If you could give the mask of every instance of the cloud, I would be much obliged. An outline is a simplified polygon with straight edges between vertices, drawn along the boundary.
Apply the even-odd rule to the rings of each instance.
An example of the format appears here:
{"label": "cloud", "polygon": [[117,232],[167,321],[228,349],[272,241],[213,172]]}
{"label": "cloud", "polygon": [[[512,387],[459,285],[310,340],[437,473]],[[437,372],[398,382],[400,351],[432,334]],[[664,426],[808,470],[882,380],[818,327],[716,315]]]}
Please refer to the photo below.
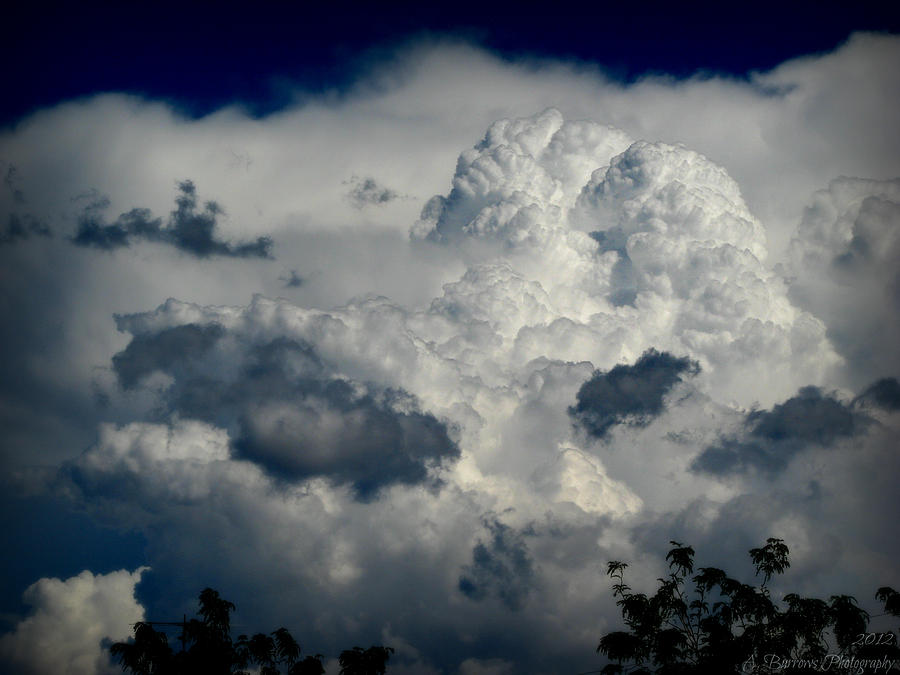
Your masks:
{"label": "cloud", "polygon": [[120,328],[136,332],[127,348],[113,357],[113,367],[123,388],[131,390],[156,371],[173,378],[162,397],[170,414],[217,423],[234,431],[234,445],[240,456],[253,461],[286,480],[297,481],[323,475],[338,483],[351,485],[359,500],[373,500],[381,489],[392,484],[421,484],[429,480],[429,469],[460,456],[446,424],[419,409],[416,399],[400,389],[371,387],[338,376],[306,341],[281,337],[253,344],[236,332],[230,334],[221,324],[186,324],[154,331],[140,329],[141,316],[119,317]]}
{"label": "cloud", "polygon": [[[761,357],[779,359],[805,381],[816,382],[838,360],[825,340],[825,328],[818,319],[791,306],[782,279],[766,268],[767,242],[763,226],[748,208],[735,181],[720,167],[701,154],[681,146],[633,140],[621,131],[598,123],[565,120],[555,108],[531,117],[494,122],[481,142],[460,156],[450,193],[428,201],[412,231],[413,238],[456,248],[472,263],[499,256],[536,286],[535,303],[515,303],[519,308],[546,308],[522,326],[536,337],[538,322],[574,338],[576,330],[585,333],[583,341],[590,349],[542,355],[573,360],[598,360],[599,344],[618,327],[635,342],[613,341],[621,350],[602,356],[606,363],[632,358],[650,347],[690,354],[703,365],[719,393],[742,391],[749,397],[770,400],[776,392],[789,393],[775,377],[761,378],[750,364]],[[637,311],[639,331],[630,330],[631,308]],[[494,319],[504,313],[491,309]]]}
{"label": "cloud", "polygon": [[900,180],[880,181],[856,178],[840,178],[831,182],[827,189],[816,192],[804,212],[791,244],[791,298],[823,321],[836,348],[845,357],[853,388],[887,374],[894,376],[900,375],[900,358],[893,346],[900,338],[900,188]]}
{"label": "cloud", "polygon": [[[746,471],[751,467],[770,474],[782,470],[796,454],[810,446],[829,447],[838,441],[864,433],[871,420],[867,415],[823,392],[818,387],[802,387],[795,396],[769,410],[756,410],[747,414],[743,424],[744,430],[740,436],[723,438],[719,444],[706,448],[693,463],[693,470],[719,474],[725,474]],[[871,396],[878,401],[878,393],[870,393],[874,387],[876,392],[884,392],[890,400],[891,389],[888,384],[877,383],[862,396]]]}
{"label": "cloud", "polygon": [[[665,542],[674,537],[709,551],[726,570],[771,535],[788,539],[807,595],[852,591],[869,598],[868,580],[896,585],[897,543],[884,535],[897,508],[896,326],[893,306],[896,181],[831,178],[898,176],[896,37],[863,35],[830,54],[802,59],[742,82],[715,77],[612,83],[597,71],[554,62],[511,63],[462,44],[429,44],[396,53],[336,99],[307,94],[277,115],[253,119],[236,107],[188,120],[163,103],[112,94],[45,109],[0,134],[0,155],[13,163],[30,213],[57,233],[77,234],[78,218],[93,219],[96,237],[129,242],[107,256],[58,235],[0,248],[5,345],[1,405],[5,475],[23,475],[100,522],[141,532],[148,544],[141,600],[151,614],[191,611],[197,590],[210,583],[235,602],[249,627],[289,626],[310,647],[334,657],[346,645],[396,641],[408,671],[592,671],[598,634],[619,626],[619,613],[597,568],[607,559],[631,560],[643,591],[664,571]],[[186,224],[175,239],[171,176],[190,175],[212,195],[227,195],[228,218],[182,191]],[[358,210],[346,197],[351,170],[405,196]],[[602,454],[569,412],[596,376],[596,426],[605,434]],[[253,255],[238,265],[215,251],[276,237],[281,269]],[[692,471],[697,456],[716,446],[737,454],[735,471]],[[25,212],[10,190],[1,190],[0,216]],[[303,284],[281,299],[287,268],[302,272]],[[636,371],[650,348],[665,367]],[[93,186],[87,209],[70,199]],[[459,590],[466,578],[477,601]]]}
{"label": "cloud", "polygon": [[[212,348],[217,340],[225,333],[221,326],[214,324],[207,326],[188,324],[167,329],[151,334],[139,334],[130,342],[124,351],[113,356],[112,364],[122,386],[127,389],[135,387],[142,378],[154,372],[171,370],[178,365],[188,363],[202,356]],[[120,320],[123,324],[125,319]]]}
{"label": "cloud", "polygon": [[[100,428],[99,441],[77,458],[61,467],[57,484],[60,489],[74,497],[84,496],[107,519],[115,525],[129,527],[145,525],[154,518],[153,509],[145,510],[156,499],[176,499],[181,505],[200,504],[215,491],[214,481],[239,475],[244,465],[229,466],[223,462],[230,457],[227,435],[221,431],[198,422],[182,422],[170,428],[163,425],[133,424],[120,428],[111,425]],[[225,471],[220,478],[203,470],[207,464]],[[259,470],[248,472],[258,476]]]}
{"label": "cloud", "polygon": [[[896,578],[893,562],[899,550],[895,541],[881,540],[877,533],[885,523],[872,523],[867,514],[896,504],[897,498],[891,485],[900,469],[896,449],[900,418],[895,414],[880,416],[878,423],[865,424],[865,432],[849,436],[835,433],[827,448],[814,444],[782,460],[770,456],[778,447],[763,443],[766,453],[761,464],[753,465],[754,456],[740,457],[744,468],[727,474],[728,490],[723,491],[719,474],[702,474],[710,480],[679,506],[650,516],[633,530],[637,548],[664,550],[667,535],[705,552],[701,564],[724,568],[750,582],[755,575],[745,552],[773,536],[785,539],[791,549],[791,569],[772,591],[779,593],[793,592],[826,598],[833,593],[851,593],[864,604],[877,587],[873,579]],[[652,576],[641,589],[652,587]],[[851,569],[866,570],[857,575]],[[781,467],[769,472],[770,465]],[[869,611],[878,609],[873,602]]]}
{"label": "cloud", "polygon": [[133,240],[143,240],[168,243],[183,251],[200,258],[219,256],[243,258],[253,257],[270,258],[271,238],[259,237],[255,242],[231,244],[217,240],[214,235],[217,219],[223,210],[214,202],[206,202],[203,212],[197,212],[196,189],[192,181],[186,180],[178,184],[179,194],[176,198],[176,210],[172,212],[167,226],[163,228],[161,219],[153,217],[149,209],[134,209],[122,214],[111,224],[106,224],[100,211],[108,205],[108,200],[90,205],[78,221],[78,229],[72,240],[77,246],[101,248],[107,250],[130,246]]}
{"label": "cloud", "polygon": [[513,530],[495,518],[485,518],[484,525],[491,535],[488,544],[480,540],[472,550],[472,562],[464,568],[458,583],[460,592],[472,600],[480,601],[489,596],[495,596],[507,607],[512,610],[519,610],[526,601],[535,577],[532,561],[522,533]]}
{"label": "cloud", "polygon": [[[465,658],[492,659],[491,654],[509,654],[519,642],[518,652],[549,664],[570,649],[570,638],[548,635],[523,648],[521,638],[533,628],[527,609],[542,612],[559,605],[565,614],[584,611],[592,600],[562,601],[553,593],[544,594],[536,584],[537,567],[530,560],[520,525],[485,523],[474,513],[484,513],[482,498],[454,490],[435,493],[413,487],[392,487],[390,498],[362,504],[316,479],[304,485],[277,484],[252,462],[230,455],[228,435],[202,422],[180,422],[170,426],[138,423],[121,427],[105,426],[97,443],[63,469],[54,485],[98,518],[151,533],[149,545],[156,565],[140,586],[149,612],[171,611],[171,606],[190,608],[201,578],[214,585],[236,603],[241,621],[251,626],[288,625],[309,649],[333,655],[348,644],[381,641],[384,634],[416,648],[425,665],[444,662],[454,669]],[[553,541],[557,561],[583,555],[585,530],[557,527]],[[459,592],[460,571],[472,571],[487,593],[485,601],[473,602]],[[472,553],[472,526],[487,527],[486,560]],[[503,628],[501,617],[522,614],[523,626]],[[413,604],[400,588],[417,589]],[[248,585],[236,581],[248,575],[254,580]]]}
{"label": "cloud", "polygon": [[87,570],[69,579],[42,578],[30,586],[22,596],[31,609],[29,616],[19,622],[13,631],[0,637],[0,657],[18,672],[36,675],[67,673],[74,675],[114,674],[121,669],[111,663],[107,647],[109,642],[123,640],[130,636],[132,624],[144,620],[144,609],[135,599],[135,587],[146,568],[140,568],[131,573],[125,570],[96,575]]}
{"label": "cloud", "polygon": [[510,675],[515,672],[514,663],[500,659],[490,659],[486,660],[472,659],[467,659],[460,664],[459,675]]}
{"label": "cloud", "polygon": [[28,214],[21,215],[13,213],[8,216],[6,227],[0,233],[0,246],[11,244],[17,241],[27,239],[33,236],[44,237],[48,237],[52,236],[50,229],[43,223]]}
{"label": "cloud", "polygon": [[26,201],[23,191],[17,187],[19,180],[17,168],[11,164],[7,164],[6,171],[4,177],[4,184],[12,195],[15,204],[23,205]]}
{"label": "cloud", "polygon": [[668,353],[649,349],[632,365],[618,365],[607,372],[595,371],[592,377],[582,385],[577,394],[577,404],[569,408],[569,413],[587,433],[598,438],[605,438],[612,427],[621,424],[641,426],[648,424],[651,419],[662,413],[664,396],[678,383],[682,381],[682,375],[694,376],[700,372],[699,364],[686,357],[676,357]]}
{"label": "cloud", "polygon": [[900,410],[900,382],[895,378],[883,378],[872,384],[865,390],[854,400],[854,404],[860,403],[864,406],[873,406],[892,411]]}
{"label": "cloud", "polygon": [[354,175],[348,183],[352,186],[347,194],[347,198],[354,207],[358,209],[362,209],[370,205],[382,205],[401,197],[396,191],[381,185],[372,177],[360,178]]}
{"label": "cloud", "polygon": [[[103,389],[133,422],[105,428],[100,440],[60,473],[56,487],[99,516],[152,534],[153,567],[162,575],[189,558],[194,579],[212,570],[208,552],[229,563],[218,572],[260,616],[272,611],[317,616],[312,636],[323,641],[390,630],[436,667],[456,668],[466,658],[549,662],[573,641],[584,646],[596,640],[593,630],[568,637],[552,630],[535,643],[547,615],[585,623],[605,590],[594,583],[591,564],[616,550],[651,513],[675,514],[699,492],[726,503],[765,490],[750,476],[691,471],[691,462],[762,395],[773,412],[750,429],[775,434],[792,409],[779,394],[833,376],[837,362],[820,321],[790,304],[784,280],[765,265],[767,238],[726,171],[698,153],[665,143],[633,142],[621,132],[597,123],[568,121],[556,110],[498,122],[458,163],[451,192],[433,199],[414,226],[410,252],[440,260],[444,282],[429,299],[408,305],[369,293],[325,310],[257,295],[245,305],[167,301],[153,311],[118,316],[118,327],[132,339],[110,359],[115,382]],[[437,619],[424,620],[389,597],[400,585],[417,588]],[[282,599],[273,583],[251,595],[240,578],[295,579],[296,595]],[[631,451],[593,457],[576,427]],[[160,604],[193,591],[156,585]],[[668,401],[678,384],[690,377],[691,397]],[[260,548],[280,553],[264,563],[241,552]],[[527,656],[513,648],[532,639]],[[345,612],[359,617],[353,627],[345,624]],[[473,546],[472,531],[487,532]],[[481,513],[503,513],[482,523]]]}
{"label": "cloud", "polygon": [[284,288],[299,288],[304,284],[305,280],[300,276],[298,274],[296,270],[290,270],[289,276],[285,277],[279,277],[279,281],[280,280],[284,281]]}
{"label": "cloud", "polygon": [[377,398],[369,394],[359,395],[350,383],[338,380],[274,399],[249,405],[241,424],[241,434],[235,443],[240,455],[258,463],[275,473],[294,481],[314,476],[326,476],[338,483],[350,483],[359,499],[372,500],[383,487],[394,484],[420,484],[428,481],[428,467],[458,457],[459,451],[449,436],[446,426],[431,415],[414,409],[405,411],[414,401],[402,392],[388,392]]}
{"label": "cloud", "polygon": [[566,122],[558,109],[550,108],[542,113],[526,118],[500,120],[491,125],[480,143],[460,155],[450,194],[432,198],[424,207],[419,221],[413,229],[413,236],[446,243],[459,242],[462,237],[502,240],[508,244],[546,244],[560,216],[558,206],[574,198],[594,169],[609,162],[611,157],[629,146],[631,140],[623,131],[592,122]]}
{"label": "cloud", "polygon": [[17,167],[11,163],[0,161],[0,166],[6,167],[3,181],[8,193],[12,198],[12,203],[6,218],[6,226],[0,230],[0,246],[8,245],[20,240],[24,240],[33,236],[44,237],[52,237],[52,232],[43,220],[29,213],[19,213],[17,209],[23,207],[27,202],[23,190],[18,187],[21,181]]}

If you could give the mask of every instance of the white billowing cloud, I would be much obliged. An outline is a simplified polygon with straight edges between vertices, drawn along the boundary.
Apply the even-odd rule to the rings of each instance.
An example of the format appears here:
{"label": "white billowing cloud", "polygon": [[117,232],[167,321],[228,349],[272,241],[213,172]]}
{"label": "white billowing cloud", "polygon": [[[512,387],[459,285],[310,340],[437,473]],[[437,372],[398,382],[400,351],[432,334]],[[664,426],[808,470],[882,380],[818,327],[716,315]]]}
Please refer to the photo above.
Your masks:
{"label": "white billowing cloud", "polygon": [[[212,472],[200,474],[183,471],[181,467],[196,465],[229,468],[225,460],[229,457],[226,433],[195,422],[185,422],[175,430],[153,425],[132,425],[123,429],[107,426],[100,427],[100,442],[79,458],[77,475],[63,487],[78,492],[105,496],[107,515],[116,521],[139,525],[148,524],[142,508],[159,500],[173,499],[184,505],[204,503],[209,499],[215,483],[232,475],[219,476]],[[152,480],[134,480],[143,475],[152,476]],[[241,475],[241,480],[250,480],[248,476]]]}
{"label": "white billowing cloud", "polygon": [[609,159],[629,146],[632,141],[624,132],[592,122],[565,122],[561,113],[554,108],[530,118],[499,120],[490,126],[483,140],[474,149],[463,151],[458,161],[451,194],[425,207],[424,222],[417,224],[417,231],[439,240],[458,240],[460,234],[497,238],[512,244],[530,241],[536,245],[545,244],[548,231],[541,228],[541,222],[558,215],[559,208],[570,205],[593,170],[608,163]]}
{"label": "white billowing cloud", "polygon": [[[502,254],[516,270],[488,263],[472,268],[459,283],[446,285],[444,295],[431,306],[494,324],[501,335],[514,335],[526,342],[515,355],[589,361],[604,367],[654,346],[699,358],[720,394],[741,391],[744,405],[756,400],[772,401],[790,394],[800,382],[818,382],[839,360],[825,340],[824,327],[816,318],[791,306],[783,280],[766,268],[767,244],[762,225],[749,211],[736,184],[723,169],[699,154],[681,147],[643,142],[630,143],[624,133],[599,125],[565,123],[558,111],[549,110],[532,118],[496,122],[475,149],[461,154],[451,192],[428,203],[413,235],[465,248],[470,240],[488,242],[488,252]],[[760,357],[769,361],[767,372],[792,371],[791,377],[758,377]],[[755,374],[753,386],[734,387],[734,380],[749,381],[748,369]],[[519,269],[526,279],[509,283]],[[570,146],[572,137],[586,140]],[[616,351],[600,353],[600,345]]]}
{"label": "white billowing cloud", "polygon": [[763,227],[744,204],[738,185],[724,170],[696,152],[659,143],[640,142],[632,145],[608,167],[598,168],[584,190],[581,206],[588,212],[581,217],[591,222],[609,222],[622,230],[624,237],[639,231],[659,230],[666,235],[669,229],[677,229],[681,236],[729,244],[748,251],[764,263],[767,253]]}
{"label": "white billowing cloud", "polygon": [[[716,376],[723,370],[731,380],[719,393],[736,391],[735,380],[750,381],[748,368],[754,369],[761,358],[769,361],[768,371],[792,369],[793,381],[818,381],[837,360],[825,341],[823,326],[813,317],[797,310],[789,303],[782,280],[766,269],[767,248],[761,224],[746,208],[736,185],[724,171],[693,151],[658,144],[637,143],[615,160],[607,171],[598,170],[580,198],[581,217],[603,225],[610,249],[620,248],[621,263],[628,262],[637,311],[650,315],[642,321],[651,343],[693,355]],[[790,393],[783,383],[769,377],[744,390],[758,400],[776,399]]]}
{"label": "white billowing cloud", "polygon": [[134,589],[146,568],[140,568],[131,573],[125,570],[95,575],[88,570],[68,579],[42,578],[25,590],[24,601],[32,607],[30,615],[17,624],[13,632],[0,637],[0,657],[19,672],[31,675],[84,675],[113,674],[121,670],[111,662],[106,642],[122,641],[130,636],[133,624],[144,619],[144,608],[135,600]]}
{"label": "white billowing cloud", "polygon": [[570,501],[586,513],[601,517],[610,513],[618,515],[638,512],[643,505],[640,499],[623,485],[609,478],[603,465],[593,456],[574,447],[563,447],[550,464],[535,471],[534,479],[539,486],[548,484],[555,490],[554,501],[561,502]]}

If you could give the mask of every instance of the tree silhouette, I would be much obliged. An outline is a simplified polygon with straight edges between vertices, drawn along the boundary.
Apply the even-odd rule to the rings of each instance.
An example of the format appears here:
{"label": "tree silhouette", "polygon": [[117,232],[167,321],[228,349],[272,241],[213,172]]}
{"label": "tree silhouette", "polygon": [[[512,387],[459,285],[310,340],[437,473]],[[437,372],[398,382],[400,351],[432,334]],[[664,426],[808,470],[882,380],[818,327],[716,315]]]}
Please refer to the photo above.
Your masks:
{"label": "tree silhouette", "polygon": [[[785,596],[783,608],[772,600],[767,584],[774,574],[782,574],[790,565],[788,548],[781,539],[770,538],[764,547],[751,549],[749,554],[762,581],[758,587],[739,582],[717,568],[700,568],[694,575],[694,549],[674,541],[666,557],[670,570],[653,596],[633,592],[625,582],[626,562],[610,561],[606,573],[614,580],[613,592],[628,630],[604,634],[597,649],[613,661],[600,671],[605,675],[626,673],[670,675],[780,672],[787,669],[798,674],[821,672],[848,673],[874,672],[876,661],[900,658],[896,632],[866,633],[870,617],[850,595],[831,596],[828,602],[791,593]],[[900,593],[888,587],[881,587],[876,594],[888,613],[900,617]],[[688,577],[693,584],[692,593],[687,587]]]}
{"label": "tree silhouette", "polygon": [[386,664],[394,650],[392,647],[373,646],[364,650],[360,647],[355,647],[351,650],[344,650],[339,657],[339,663],[341,667],[340,675],[384,675],[386,671]]}
{"label": "tree silhouette", "polygon": [[[181,638],[183,649],[174,653],[164,632],[154,630],[151,622],[139,622],[134,625],[134,636],[130,641],[114,643],[110,648],[112,656],[119,661],[124,671],[137,675],[249,675],[246,668],[257,667],[259,675],[323,675],[322,654],[308,655],[301,659],[301,646],[286,628],[280,628],[269,634],[241,635],[233,642],[230,631],[230,617],[235,608],[234,604],[220,597],[217,591],[207,588],[200,593],[198,613],[200,618],[183,622]],[[389,647],[373,646],[365,650],[359,647],[344,651],[339,658],[342,675],[384,675],[387,662],[393,649]]]}
{"label": "tree silhouette", "polygon": [[175,672],[174,667],[174,656],[164,633],[155,631],[150,624],[142,622],[134,624],[134,638],[132,642],[124,643],[116,643],[111,646],[111,654],[121,662],[124,671],[129,671],[137,675],[156,675]]}

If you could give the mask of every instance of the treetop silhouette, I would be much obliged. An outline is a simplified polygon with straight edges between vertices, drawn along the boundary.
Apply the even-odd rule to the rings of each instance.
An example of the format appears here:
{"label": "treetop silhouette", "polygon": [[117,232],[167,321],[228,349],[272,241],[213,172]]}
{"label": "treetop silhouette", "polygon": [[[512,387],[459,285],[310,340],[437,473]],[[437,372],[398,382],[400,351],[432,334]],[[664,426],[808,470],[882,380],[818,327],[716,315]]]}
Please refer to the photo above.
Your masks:
{"label": "treetop silhouette", "polygon": [[[900,662],[896,632],[867,633],[870,615],[859,606],[855,598],[847,595],[832,595],[828,602],[791,593],[783,597],[783,607],[772,600],[768,584],[774,574],[782,574],[790,565],[788,548],[782,539],[770,538],[763,547],[750,549],[750,557],[762,581],[758,587],[735,580],[719,568],[703,567],[694,574],[694,549],[674,540],[666,557],[670,573],[659,580],[659,589],[651,596],[634,592],[625,581],[626,562],[609,561],[606,574],[613,579],[613,593],[627,629],[604,634],[597,649],[612,661],[600,671],[604,675],[630,674],[635,675],[675,675],[790,672],[802,675],[827,671],[834,673],[863,673],[886,672]],[[900,593],[889,587],[881,587],[876,594],[888,614],[900,617]]]}
{"label": "treetop silhouette", "polygon": [[[139,622],[134,625],[134,637],[127,642],[114,643],[110,648],[112,656],[120,662],[123,670],[134,675],[249,675],[247,668],[256,666],[260,675],[324,675],[323,654],[308,655],[301,659],[301,646],[286,628],[279,628],[269,634],[241,635],[233,642],[230,630],[230,617],[236,605],[220,597],[217,591],[207,587],[200,593],[198,614],[201,618],[182,622],[181,651],[173,652],[165,633],[154,629],[154,622]],[[394,651],[391,647],[373,646],[366,649],[359,647],[343,651],[340,656],[341,675],[385,675],[387,662]]]}

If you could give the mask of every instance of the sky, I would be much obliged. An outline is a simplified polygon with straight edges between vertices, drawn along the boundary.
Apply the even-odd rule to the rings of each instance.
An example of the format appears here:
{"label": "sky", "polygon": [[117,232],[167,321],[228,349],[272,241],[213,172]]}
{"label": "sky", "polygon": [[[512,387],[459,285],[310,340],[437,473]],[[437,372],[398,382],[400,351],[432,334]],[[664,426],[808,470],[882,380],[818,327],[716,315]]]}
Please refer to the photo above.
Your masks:
{"label": "sky", "polygon": [[2,467],[0,673],[120,673],[104,648],[141,620],[170,621],[195,611],[198,591],[210,585],[235,604],[238,633],[289,628],[309,653],[324,653],[331,674],[340,650],[357,644],[394,646],[390,672],[417,674],[579,673],[602,668],[598,638],[622,625],[605,572],[607,560],[628,560],[632,587],[652,592],[671,539],[695,546],[698,562],[753,580],[747,550],[779,536],[791,549],[791,567],[773,588],[820,597],[847,592],[877,615],[876,588],[900,585],[896,531],[900,379],[900,39],[897,19],[879,2],[834,8],[812,3],[758,5],[725,15],[716,5],[618,7],[576,4],[343,6],[312,12],[280,3],[42,7],[11,10],[4,37],[17,57],[0,110],[0,341],[0,460]]}

